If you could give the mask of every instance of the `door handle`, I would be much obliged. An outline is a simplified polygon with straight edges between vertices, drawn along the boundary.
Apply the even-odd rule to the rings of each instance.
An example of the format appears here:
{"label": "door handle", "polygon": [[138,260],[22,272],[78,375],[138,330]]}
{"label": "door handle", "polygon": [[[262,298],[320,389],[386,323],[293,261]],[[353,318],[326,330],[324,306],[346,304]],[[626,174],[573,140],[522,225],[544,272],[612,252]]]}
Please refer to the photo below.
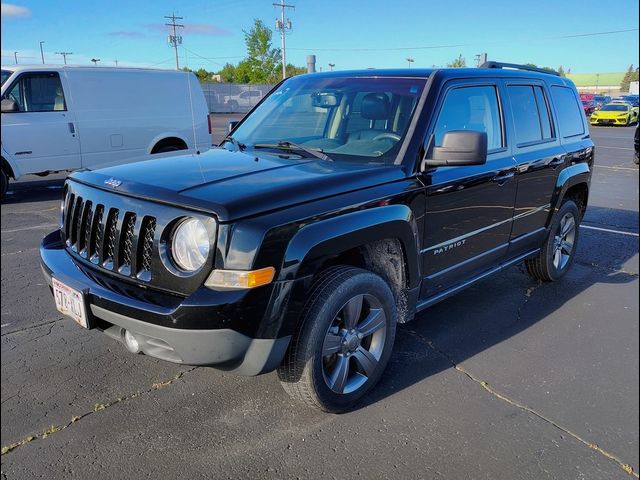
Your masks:
{"label": "door handle", "polygon": [[491,179],[491,181],[497,183],[501,186],[508,180],[514,177],[516,173],[512,172],[507,172],[509,173],[501,173],[495,176]]}
{"label": "door handle", "polygon": [[75,127],[73,122],[68,122],[68,124],[69,130],[72,135],[75,135]]}
{"label": "door handle", "polygon": [[548,164],[549,167],[555,168],[563,164],[564,164],[564,157],[559,157],[551,160]]}

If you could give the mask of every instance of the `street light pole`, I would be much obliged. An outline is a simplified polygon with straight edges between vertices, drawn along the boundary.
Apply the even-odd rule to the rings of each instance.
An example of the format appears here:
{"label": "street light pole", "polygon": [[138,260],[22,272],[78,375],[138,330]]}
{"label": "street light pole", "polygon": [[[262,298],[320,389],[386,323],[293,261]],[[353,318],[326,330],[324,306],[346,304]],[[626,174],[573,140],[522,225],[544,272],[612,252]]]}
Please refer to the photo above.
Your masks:
{"label": "street light pole", "polygon": [[408,58],[406,58],[406,59],[408,63],[408,67],[411,68],[411,65],[414,61],[414,59],[410,57]]}
{"label": "street light pole", "polygon": [[42,64],[45,64],[45,62],[43,50],[43,44],[45,43],[44,41],[40,41],[40,48],[41,54]]}
{"label": "street light pole", "polygon": [[101,59],[92,58],[91,61],[92,62],[94,63],[94,66],[97,66],[97,64],[100,60]]}
{"label": "street light pole", "polygon": [[333,69],[335,66],[335,64],[333,63],[329,63],[328,66],[330,67],[330,71],[333,71]]}

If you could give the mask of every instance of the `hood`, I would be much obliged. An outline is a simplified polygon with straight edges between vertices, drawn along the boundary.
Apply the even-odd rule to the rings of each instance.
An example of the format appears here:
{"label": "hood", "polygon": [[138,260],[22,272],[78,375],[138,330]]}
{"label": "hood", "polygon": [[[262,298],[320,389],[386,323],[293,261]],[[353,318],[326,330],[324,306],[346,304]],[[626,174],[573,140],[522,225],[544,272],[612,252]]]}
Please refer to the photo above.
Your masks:
{"label": "hood", "polygon": [[405,175],[401,167],[375,164],[361,164],[304,158],[294,155],[283,156],[264,152],[232,152],[222,148],[214,148],[204,153],[167,157],[90,171],[76,172],[71,176],[75,180],[104,189],[160,202],[182,205],[215,213],[221,221],[230,221],[331,196],[402,179]]}

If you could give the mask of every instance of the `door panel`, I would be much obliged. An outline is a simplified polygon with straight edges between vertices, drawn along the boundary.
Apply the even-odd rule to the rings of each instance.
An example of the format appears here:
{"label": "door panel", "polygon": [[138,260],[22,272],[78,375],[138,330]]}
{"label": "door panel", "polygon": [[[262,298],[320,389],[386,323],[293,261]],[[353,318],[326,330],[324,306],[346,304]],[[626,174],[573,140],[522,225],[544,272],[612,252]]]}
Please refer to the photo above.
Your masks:
{"label": "door panel", "polygon": [[431,134],[432,143],[437,146],[447,131],[458,130],[473,130],[487,133],[489,152],[485,165],[441,167],[429,169],[421,174],[421,180],[425,183],[427,199],[422,256],[423,281],[421,291],[421,297],[433,295],[491,267],[506,254],[510,235],[516,193],[515,162],[507,145],[497,81],[483,79],[481,83],[453,82],[447,86]]}
{"label": "door panel", "polygon": [[2,145],[15,160],[21,173],[32,173],[81,168],[80,146],[76,126],[73,116],[67,109],[67,105],[61,83],[57,73],[42,73],[32,74],[26,73],[17,78],[13,85],[8,88],[5,95],[11,95],[20,107],[20,112],[2,113]]}
{"label": "door panel", "polygon": [[505,255],[510,235],[516,192],[515,163],[511,155],[502,153],[491,156],[486,165],[469,167],[443,167],[423,176],[423,180],[427,186],[427,211],[425,221],[425,248],[422,252],[423,270],[424,274],[422,296],[431,295],[487,268]]}

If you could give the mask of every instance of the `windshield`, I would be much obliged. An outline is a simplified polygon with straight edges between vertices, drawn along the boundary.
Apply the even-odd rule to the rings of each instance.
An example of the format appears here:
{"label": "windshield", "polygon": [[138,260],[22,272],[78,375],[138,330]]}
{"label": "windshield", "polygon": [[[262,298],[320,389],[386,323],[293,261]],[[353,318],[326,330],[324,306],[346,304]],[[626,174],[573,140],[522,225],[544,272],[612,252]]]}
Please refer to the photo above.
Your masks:
{"label": "windshield", "polygon": [[595,101],[606,101],[607,99],[607,97],[603,96],[597,96],[592,99]]}
{"label": "windshield", "polygon": [[393,163],[409,125],[426,82],[426,78],[400,78],[380,77],[374,78],[348,77],[301,76],[289,79],[268,97],[232,134],[236,141],[250,149],[257,145],[261,150],[270,145],[275,148],[287,142],[326,153],[331,159],[360,162]]}
{"label": "windshield", "polygon": [[625,111],[625,113],[628,109],[629,108],[625,105],[608,104],[608,105],[603,106],[601,110],[604,111]]}
{"label": "windshield", "polygon": [[1,85],[5,85],[4,84],[9,77],[10,77],[13,72],[9,70],[1,70]]}

